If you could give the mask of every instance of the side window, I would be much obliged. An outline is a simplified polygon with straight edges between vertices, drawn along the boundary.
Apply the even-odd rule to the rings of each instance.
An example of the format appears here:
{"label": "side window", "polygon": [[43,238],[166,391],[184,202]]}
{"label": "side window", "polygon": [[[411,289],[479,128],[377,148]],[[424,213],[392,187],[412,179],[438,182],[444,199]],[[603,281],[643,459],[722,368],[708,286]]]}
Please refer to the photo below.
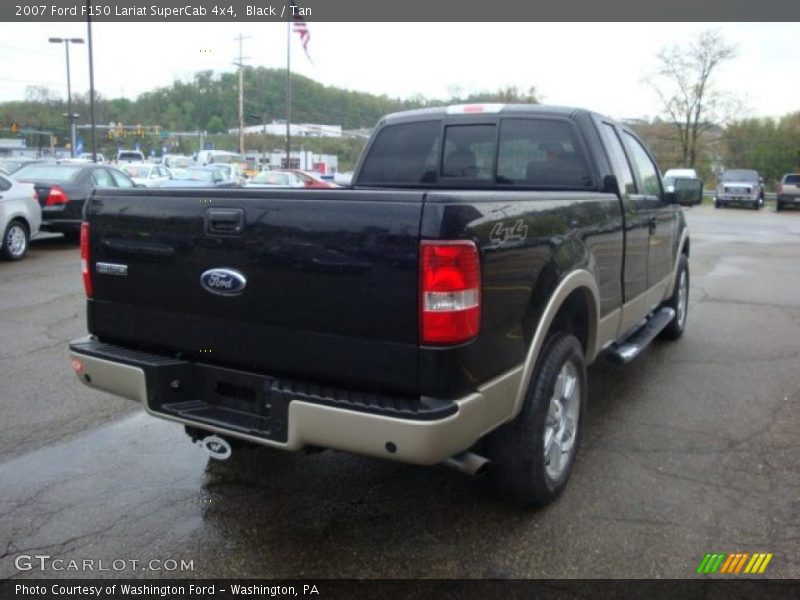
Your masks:
{"label": "side window", "polygon": [[9,180],[2,176],[0,176],[0,191],[6,191],[10,189],[11,187],[11,183]]}
{"label": "side window", "polygon": [[451,178],[468,178],[488,180],[492,178],[494,162],[496,127],[492,125],[455,125],[446,127],[442,168],[442,177]]}
{"label": "side window", "polygon": [[110,176],[109,172],[104,169],[95,169],[92,173],[92,180],[94,185],[98,187],[116,187],[114,180]]}
{"label": "side window", "polygon": [[655,196],[661,199],[662,193],[660,180],[657,168],[644,148],[636,138],[626,132],[625,135],[628,147],[631,151],[632,158],[638,172],[642,186],[641,193],[650,196]]}
{"label": "side window", "polygon": [[115,170],[111,170],[110,173],[114,180],[117,186],[121,188],[130,188],[134,187],[134,182],[121,172]]}
{"label": "side window", "polygon": [[602,127],[603,136],[610,154],[610,157],[617,171],[621,174],[622,178],[621,184],[627,193],[632,194],[636,194],[636,187],[632,171],[620,139],[617,132],[611,124],[603,122]]}
{"label": "side window", "polygon": [[586,188],[594,184],[583,153],[571,125],[565,122],[547,119],[504,119],[501,124],[498,158],[497,182],[503,184],[538,185],[565,188]]}
{"label": "side window", "polygon": [[407,124],[390,125],[381,130],[369,150],[360,174],[358,183],[383,185],[394,184],[420,184],[436,182],[440,142],[441,121],[436,120]]}

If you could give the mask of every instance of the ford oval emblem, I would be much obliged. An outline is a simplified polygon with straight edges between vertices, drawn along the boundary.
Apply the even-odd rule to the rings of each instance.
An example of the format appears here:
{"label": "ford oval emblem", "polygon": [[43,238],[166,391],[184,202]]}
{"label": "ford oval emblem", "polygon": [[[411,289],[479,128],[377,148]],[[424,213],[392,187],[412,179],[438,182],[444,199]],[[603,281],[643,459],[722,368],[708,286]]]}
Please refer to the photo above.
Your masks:
{"label": "ford oval emblem", "polygon": [[236,296],[242,294],[246,286],[246,279],[243,274],[233,269],[221,268],[206,270],[200,277],[202,287],[209,292],[217,295],[228,296]]}

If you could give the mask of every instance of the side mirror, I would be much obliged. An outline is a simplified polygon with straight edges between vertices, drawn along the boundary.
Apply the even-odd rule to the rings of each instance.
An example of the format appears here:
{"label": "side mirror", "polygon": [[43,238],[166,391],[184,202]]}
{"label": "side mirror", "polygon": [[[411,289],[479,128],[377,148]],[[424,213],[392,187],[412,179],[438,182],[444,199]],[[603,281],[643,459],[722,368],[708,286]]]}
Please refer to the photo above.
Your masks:
{"label": "side mirror", "polygon": [[674,191],[666,193],[666,198],[668,203],[686,206],[698,205],[702,202],[703,190],[703,183],[701,179],[683,178],[678,178],[674,180]]}

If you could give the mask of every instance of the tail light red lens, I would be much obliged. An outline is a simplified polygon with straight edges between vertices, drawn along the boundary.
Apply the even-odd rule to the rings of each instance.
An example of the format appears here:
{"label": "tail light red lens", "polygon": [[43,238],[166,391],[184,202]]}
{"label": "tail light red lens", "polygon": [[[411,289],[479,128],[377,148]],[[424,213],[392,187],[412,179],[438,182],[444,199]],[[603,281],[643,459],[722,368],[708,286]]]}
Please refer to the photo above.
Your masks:
{"label": "tail light red lens", "polygon": [[777,187],[777,193],[779,194],[783,193],[783,185],[781,184],[780,183]]}
{"label": "tail light red lens", "polygon": [[420,249],[420,335],[422,344],[452,344],[465,342],[477,336],[480,328],[481,306],[480,283],[480,262],[477,247],[471,241],[422,241]]}
{"label": "tail light red lens", "polygon": [[69,198],[67,194],[58,186],[53,186],[50,190],[44,206],[51,206],[65,204],[69,202]]}
{"label": "tail light red lens", "polygon": [[88,222],[81,223],[80,238],[80,244],[81,266],[84,288],[87,298],[93,298],[93,287],[91,275],[91,267],[90,246],[89,242],[90,234],[90,227]]}

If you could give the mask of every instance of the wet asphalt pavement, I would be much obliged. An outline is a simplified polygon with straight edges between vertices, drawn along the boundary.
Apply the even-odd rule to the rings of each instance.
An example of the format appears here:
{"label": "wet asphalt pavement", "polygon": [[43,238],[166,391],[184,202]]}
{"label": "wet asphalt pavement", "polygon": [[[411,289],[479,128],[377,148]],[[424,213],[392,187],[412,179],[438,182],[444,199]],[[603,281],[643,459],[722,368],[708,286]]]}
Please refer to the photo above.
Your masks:
{"label": "wet asphalt pavement", "polygon": [[[627,368],[598,363],[590,369],[589,409],[581,452],[568,489],[554,505],[542,510],[520,510],[492,492],[484,482],[467,478],[443,467],[420,468],[332,452],[309,455],[254,449],[239,451],[227,463],[212,462],[185,437],[180,426],[145,416],[138,405],[87,389],[74,380],[67,358],[66,342],[85,333],[78,250],[56,238],[34,242],[31,255],[20,263],[0,265],[0,578],[109,576],[144,577],[691,577],[706,552],[773,552],[767,575],[800,578],[800,214],[701,207],[688,212],[692,238],[692,284],[688,330],[680,342],[657,342]],[[16,557],[36,554],[68,560],[94,560],[95,571],[17,570]],[[193,570],[173,571],[143,569],[149,560],[193,561]],[[122,570],[98,571],[100,559],[108,569],[114,560],[127,561]]]}

